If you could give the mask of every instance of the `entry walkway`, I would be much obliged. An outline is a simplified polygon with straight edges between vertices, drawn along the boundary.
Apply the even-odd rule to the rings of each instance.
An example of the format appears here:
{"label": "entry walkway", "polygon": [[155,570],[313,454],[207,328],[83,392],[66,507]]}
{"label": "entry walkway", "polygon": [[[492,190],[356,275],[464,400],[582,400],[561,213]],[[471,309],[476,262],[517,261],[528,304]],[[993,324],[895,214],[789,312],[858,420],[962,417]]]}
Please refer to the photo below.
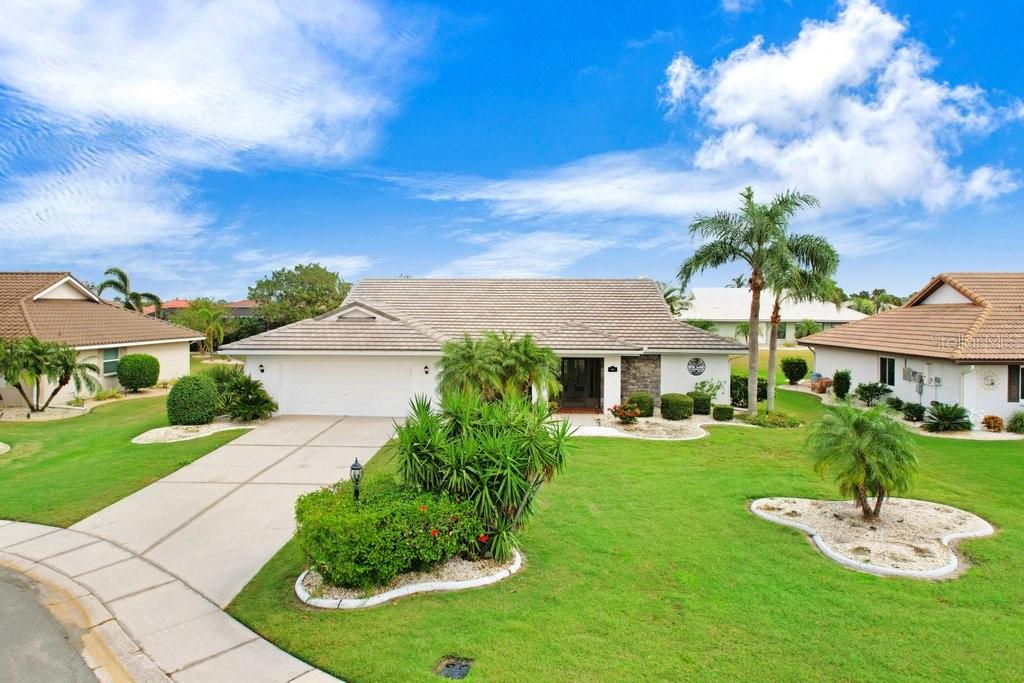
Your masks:
{"label": "entry walkway", "polygon": [[294,503],[299,495],[348,477],[349,466],[357,456],[364,463],[392,436],[391,418],[282,416],[67,529],[0,520],[0,561],[34,578],[61,586],[90,612],[89,626],[140,671],[132,675],[141,680],[218,681],[301,681],[334,680],[272,645],[221,611],[294,532]]}

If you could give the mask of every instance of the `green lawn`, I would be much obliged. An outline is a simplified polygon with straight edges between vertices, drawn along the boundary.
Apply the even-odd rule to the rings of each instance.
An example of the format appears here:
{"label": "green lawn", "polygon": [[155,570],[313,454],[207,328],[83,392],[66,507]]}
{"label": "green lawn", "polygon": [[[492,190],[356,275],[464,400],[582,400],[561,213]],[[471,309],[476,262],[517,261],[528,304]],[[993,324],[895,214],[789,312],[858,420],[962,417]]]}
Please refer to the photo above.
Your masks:
{"label": "green lawn", "polygon": [[174,471],[239,436],[243,430],[221,432],[205,438],[175,443],[138,445],[130,443],[131,438],[152,428],[167,425],[164,397],[124,400],[99,406],[85,415],[64,420],[29,423],[0,423],[0,442],[11,444],[12,450],[0,458],[0,518],[62,526],[68,526]]}
{"label": "green lawn", "polygon": [[[788,381],[781,370],[781,360],[786,357],[795,356],[804,358],[808,364],[808,376],[813,370],[813,355],[810,350],[803,347],[779,347],[777,354],[779,365],[776,372],[776,384],[784,383]],[[745,354],[731,357],[731,366],[733,373],[747,375],[747,366],[748,356]],[[759,354],[759,377],[767,377],[768,361],[768,349],[760,349]]]}
{"label": "green lawn", "polygon": [[[1024,619],[1024,512],[1019,493],[1024,483],[1024,445],[1018,443],[968,442],[917,437],[923,471],[912,495],[962,507],[984,516],[1001,530],[996,536],[963,544],[975,565],[960,579],[938,582],[883,578],[843,569],[817,552],[800,532],[756,519],[745,507],[752,498],[777,495],[836,498],[833,486],[812,474],[803,446],[806,430],[761,430],[721,426],[707,439],[679,443],[583,438],[564,475],[541,491],[538,513],[520,539],[529,561],[523,573],[492,587],[458,593],[420,595],[364,611],[344,612],[306,609],[294,597],[293,584],[304,563],[293,540],[270,561],[228,608],[231,614],[295,655],[348,681],[435,681],[431,669],[445,655],[461,655],[474,660],[470,681],[710,680],[1010,680],[1024,676],[1024,650],[1019,646]],[[817,398],[780,391],[780,407],[788,413],[804,415],[817,411]],[[383,470],[387,463],[374,459],[370,469]]]}

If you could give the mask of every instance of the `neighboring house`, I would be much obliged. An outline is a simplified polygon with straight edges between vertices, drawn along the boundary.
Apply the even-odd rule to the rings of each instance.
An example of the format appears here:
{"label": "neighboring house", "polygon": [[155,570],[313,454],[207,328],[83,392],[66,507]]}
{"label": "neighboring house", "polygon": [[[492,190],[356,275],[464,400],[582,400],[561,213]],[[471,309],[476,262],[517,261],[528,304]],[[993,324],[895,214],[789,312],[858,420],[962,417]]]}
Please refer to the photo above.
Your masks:
{"label": "neighboring house", "polygon": [[1024,273],[944,273],[935,277],[903,306],[799,340],[815,351],[814,370],[830,377],[838,369],[850,369],[853,383],[881,382],[893,388],[893,394],[904,401],[958,403],[969,409],[976,426],[985,415],[1007,416],[1022,408],[1024,349]]}
{"label": "neighboring house", "polygon": [[699,379],[722,380],[728,392],[729,355],[743,351],[739,344],[674,320],[654,280],[474,279],[398,279],[366,279],[353,288],[340,308],[324,315],[289,325],[222,346],[222,352],[246,356],[246,371],[262,380],[285,414],[405,415],[410,399],[419,394],[436,396],[437,366],[443,342],[490,330],[533,334],[539,344],[552,348],[562,358],[561,379],[564,389],[558,400],[562,406],[606,410],[633,391],[645,390],[658,399],[662,393],[690,391]]}
{"label": "neighboring house", "polygon": [[[190,300],[180,299],[173,299],[161,302],[160,315],[158,316],[166,320],[175,313],[187,308],[190,304]],[[154,305],[145,306],[142,312],[149,316],[157,316],[157,307]]]}
{"label": "neighboring house", "polygon": [[[680,312],[679,317],[684,320],[708,320],[714,323],[716,333],[729,338],[736,338],[737,324],[748,322],[751,302],[751,291],[746,288],[692,288],[693,299],[688,309]],[[800,302],[783,301],[780,309],[781,320],[778,330],[778,337],[782,345],[792,345],[796,343],[796,325],[805,320],[817,322],[825,329],[868,317],[862,313],[846,307],[820,301]],[[760,321],[758,338],[760,345],[767,345],[767,333],[775,297],[771,290],[763,290],[761,296]]]}
{"label": "neighboring house", "polygon": [[[145,353],[155,356],[160,362],[160,380],[172,379],[189,373],[189,342],[202,338],[193,331],[124,308],[101,299],[67,272],[2,272],[0,276],[0,338],[6,339],[33,336],[45,341],[60,342],[78,349],[80,358],[94,363],[100,370],[100,380],[104,387],[117,387],[116,375],[119,358],[128,353]],[[24,405],[19,394],[0,380],[0,403],[11,405]],[[53,401],[58,405],[73,397],[73,386],[69,385]],[[44,396],[51,390],[44,386]]]}
{"label": "neighboring house", "polygon": [[255,301],[247,299],[228,303],[226,306],[234,317],[251,317],[255,315],[255,309],[257,305]]}

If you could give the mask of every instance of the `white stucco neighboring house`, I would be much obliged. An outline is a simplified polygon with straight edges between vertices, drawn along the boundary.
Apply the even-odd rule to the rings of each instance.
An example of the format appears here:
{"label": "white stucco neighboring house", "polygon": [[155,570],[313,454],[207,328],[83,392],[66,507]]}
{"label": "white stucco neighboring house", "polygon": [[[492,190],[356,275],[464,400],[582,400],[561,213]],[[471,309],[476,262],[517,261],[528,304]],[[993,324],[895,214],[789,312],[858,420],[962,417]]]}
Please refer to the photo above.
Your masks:
{"label": "white stucco neighboring house", "polygon": [[[715,323],[715,333],[730,338],[736,338],[737,325],[748,322],[751,302],[751,291],[747,288],[731,288],[727,287],[707,288],[694,287],[692,291],[692,300],[689,308],[677,314],[683,320],[706,320]],[[805,320],[817,322],[825,329],[864,318],[865,314],[847,307],[821,301],[794,302],[784,300],[780,308],[781,320],[779,327],[779,345],[794,345],[796,341],[796,325]],[[758,339],[760,345],[767,345],[767,330],[775,298],[774,292],[765,289],[761,294],[760,321]]]}
{"label": "white stucco neighboring house", "polygon": [[850,369],[853,383],[881,382],[890,386],[894,395],[905,401],[959,403],[969,410],[976,428],[986,414],[1007,418],[1022,407],[1024,352],[1024,273],[966,272],[938,274],[902,307],[798,340],[815,351],[815,371],[829,377],[838,369]]}
{"label": "white stucco neighboring house", "polygon": [[[203,337],[194,331],[133,311],[103,300],[68,272],[0,272],[0,338],[9,339],[33,336],[43,341],[66,344],[76,349],[81,360],[92,362],[100,369],[99,381],[104,388],[118,387],[116,374],[120,357],[130,353],[145,353],[155,356],[160,363],[160,380],[172,379],[190,373],[189,343]],[[19,393],[0,379],[0,405],[25,405]],[[73,396],[73,385],[68,385],[54,398],[53,405],[61,405]],[[47,397],[52,389],[44,381],[42,394]]]}
{"label": "white stucco neighboring house", "polygon": [[561,381],[565,389],[558,400],[563,407],[605,411],[636,390],[648,391],[657,399],[662,393],[690,391],[700,379],[721,380],[728,392],[729,355],[744,351],[738,343],[684,324],[672,316],[656,283],[648,279],[477,279],[396,278],[363,280],[355,286],[338,310],[222,346],[222,352],[245,356],[246,372],[261,380],[280,405],[280,413],[402,416],[407,413],[410,399],[419,394],[436,397],[436,367],[444,342],[490,330],[533,335],[539,344],[552,348],[561,357]]}

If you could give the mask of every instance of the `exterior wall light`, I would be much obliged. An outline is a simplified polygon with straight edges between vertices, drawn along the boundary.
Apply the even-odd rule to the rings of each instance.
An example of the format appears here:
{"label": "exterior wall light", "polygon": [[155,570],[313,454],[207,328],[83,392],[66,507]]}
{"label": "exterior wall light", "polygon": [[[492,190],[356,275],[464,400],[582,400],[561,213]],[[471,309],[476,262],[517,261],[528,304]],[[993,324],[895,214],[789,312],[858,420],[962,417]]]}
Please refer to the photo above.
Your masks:
{"label": "exterior wall light", "polygon": [[264,373],[265,369],[263,364],[258,365],[258,369],[261,374]]}
{"label": "exterior wall light", "polygon": [[423,369],[424,371],[424,375],[429,374],[429,367],[428,365],[424,365]]}

